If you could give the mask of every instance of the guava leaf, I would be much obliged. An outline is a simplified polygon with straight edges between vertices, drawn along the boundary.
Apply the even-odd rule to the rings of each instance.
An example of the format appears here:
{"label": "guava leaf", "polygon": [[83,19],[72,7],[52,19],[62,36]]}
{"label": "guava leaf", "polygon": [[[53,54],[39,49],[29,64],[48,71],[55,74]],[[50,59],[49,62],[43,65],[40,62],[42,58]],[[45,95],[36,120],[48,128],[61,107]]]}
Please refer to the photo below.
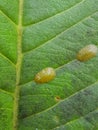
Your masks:
{"label": "guava leaf", "polygon": [[[98,55],[95,57],[85,62],[81,62],[76,59],[76,56],[79,50],[87,45],[92,44],[98,45],[98,0],[0,0],[0,130],[98,130],[98,63]],[[47,83],[40,84],[34,83],[34,78],[37,72],[46,67],[51,67],[55,68],[56,74],[55,79]]]}

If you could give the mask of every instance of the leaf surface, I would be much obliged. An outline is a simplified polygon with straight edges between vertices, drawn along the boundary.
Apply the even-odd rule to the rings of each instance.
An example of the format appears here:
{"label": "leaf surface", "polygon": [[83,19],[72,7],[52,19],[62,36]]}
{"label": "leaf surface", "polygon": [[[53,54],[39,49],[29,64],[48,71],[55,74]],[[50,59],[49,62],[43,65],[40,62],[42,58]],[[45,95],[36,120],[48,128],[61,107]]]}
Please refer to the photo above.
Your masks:
{"label": "leaf surface", "polygon": [[[0,73],[1,71],[0,80],[0,130],[79,130],[98,130],[98,63],[98,55],[90,60],[85,62],[81,62],[76,59],[76,56],[79,50],[87,45],[92,44],[98,45],[98,0],[41,0],[0,0]],[[55,79],[50,82],[42,84],[38,84],[34,82],[34,78],[37,72],[46,67],[51,67],[55,68],[56,74]]]}

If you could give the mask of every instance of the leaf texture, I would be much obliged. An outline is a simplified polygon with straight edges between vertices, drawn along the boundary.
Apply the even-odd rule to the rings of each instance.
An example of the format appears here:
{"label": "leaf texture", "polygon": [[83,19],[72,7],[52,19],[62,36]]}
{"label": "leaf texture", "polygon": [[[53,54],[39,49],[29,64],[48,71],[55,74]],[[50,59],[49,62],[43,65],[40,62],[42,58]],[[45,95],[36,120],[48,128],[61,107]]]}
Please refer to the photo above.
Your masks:
{"label": "leaf texture", "polygon": [[[0,0],[0,73],[1,71],[0,80],[0,130],[98,130],[98,63],[98,55],[90,60],[85,62],[81,62],[76,59],[76,56],[79,50],[83,47],[90,44],[94,44],[98,47],[98,0],[13,0]],[[55,79],[48,83],[38,84],[34,82],[34,78],[37,72],[46,67],[51,67],[55,68],[56,75]]]}

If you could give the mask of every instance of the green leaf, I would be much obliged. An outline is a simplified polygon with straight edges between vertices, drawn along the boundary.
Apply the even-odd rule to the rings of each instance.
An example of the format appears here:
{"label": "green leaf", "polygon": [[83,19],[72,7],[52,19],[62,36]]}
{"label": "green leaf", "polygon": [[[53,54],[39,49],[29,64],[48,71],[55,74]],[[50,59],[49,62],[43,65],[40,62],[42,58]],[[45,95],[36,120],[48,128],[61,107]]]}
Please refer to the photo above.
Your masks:
{"label": "green leaf", "polygon": [[[90,60],[85,62],[81,62],[76,59],[76,56],[79,50],[83,47],[90,44],[94,44],[98,47],[98,0],[0,0],[0,73],[1,71],[0,78],[0,130],[98,130],[98,64],[98,55]],[[51,67],[55,68],[57,74],[54,80],[47,83],[42,84],[38,84],[34,82],[34,78],[37,72],[46,67]]]}

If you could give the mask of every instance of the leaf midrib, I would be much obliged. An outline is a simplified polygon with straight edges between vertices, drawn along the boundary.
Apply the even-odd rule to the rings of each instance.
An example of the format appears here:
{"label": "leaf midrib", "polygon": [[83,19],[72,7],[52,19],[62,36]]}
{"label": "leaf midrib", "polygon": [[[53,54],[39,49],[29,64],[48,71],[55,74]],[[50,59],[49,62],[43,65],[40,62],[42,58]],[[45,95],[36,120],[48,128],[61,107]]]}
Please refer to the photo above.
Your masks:
{"label": "leaf midrib", "polygon": [[22,51],[22,43],[21,45],[22,41],[22,27],[23,29],[22,24],[22,18],[23,14],[22,16],[23,10],[23,0],[19,0],[19,22],[17,27],[18,39],[17,47],[18,53],[18,57],[16,67],[16,87],[14,95],[14,104],[13,119],[13,130],[17,130],[18,118],[18,107],[19,93],[19,89],[20,85],[19,87],[20,79],[21,66],[22,60],[22,54],[23,56]]}
{"label": "leaf midrib", "polygon": [[18,108],[19,94],[19,90],[20,76],[21,69],[22,57],[22,18],[23,14],[22,16],[23,10],[23,0],[19,0],[19,18],[17,30],[18,36],[17,40],[18,38],[17,43],[17,56],[18,54],[17,58],[16,71],[16,86],[14,96],[14,108],[13,111],[14,109],[13,114],[13,130],[17,130],[18,120]]}
{"label": "leaf midrib", "polygon": [[[83,21],[89,18],[98,11],[94,11],[96,12],[93,12],[89,15],[85,17],[81,20],[73,25],[72,25],[65,30],[61,32],[52,38],[43,43],[35,48],[32,49],[22,53],[24,54],[22,55],[25,55],[32,52],[33,51],[34,51],[44,46],[48,43],[56,38],[65,32],[69,31],[71,28],[77,25]],[[14,65],[15,68],[15,64],[7,57],[3,54],[0,53],[3,57],[7,59],[12,65]],[[15,24],[10,18],[8,18],[6,14],[5,15],[3,11],[2,14],[6,16],[11,22],[13,22],[14,26]],[[79,4],[85,0],[81,1],[80,3],[77,4]],[[42,23],[45,19],[41,21]],[[56,15],[51,16],[53,17]],[[22,27],[24,28],[23,24]],[[70,9],[69,7],[68,11]],[[37,24],[39,23],[34,23]],[[76,6],[75,4],[74,6]],[[0,11],[1,13],[1,9]],[[67,11],[66,9],[65,11]],[[23,12],[22,10],[21,12]],[[23,1],[24,0],[22,0],[22,1]],[[72,8],[72,7],[71,6],[71,8]],[[20,16],[19,15],[19,17],[20,17]],[[50,17],[49,16],[49,18],[50,18]],[[19,27],[19,24],[18,25]],[[17,25],[16,26],[17,28]]]}

